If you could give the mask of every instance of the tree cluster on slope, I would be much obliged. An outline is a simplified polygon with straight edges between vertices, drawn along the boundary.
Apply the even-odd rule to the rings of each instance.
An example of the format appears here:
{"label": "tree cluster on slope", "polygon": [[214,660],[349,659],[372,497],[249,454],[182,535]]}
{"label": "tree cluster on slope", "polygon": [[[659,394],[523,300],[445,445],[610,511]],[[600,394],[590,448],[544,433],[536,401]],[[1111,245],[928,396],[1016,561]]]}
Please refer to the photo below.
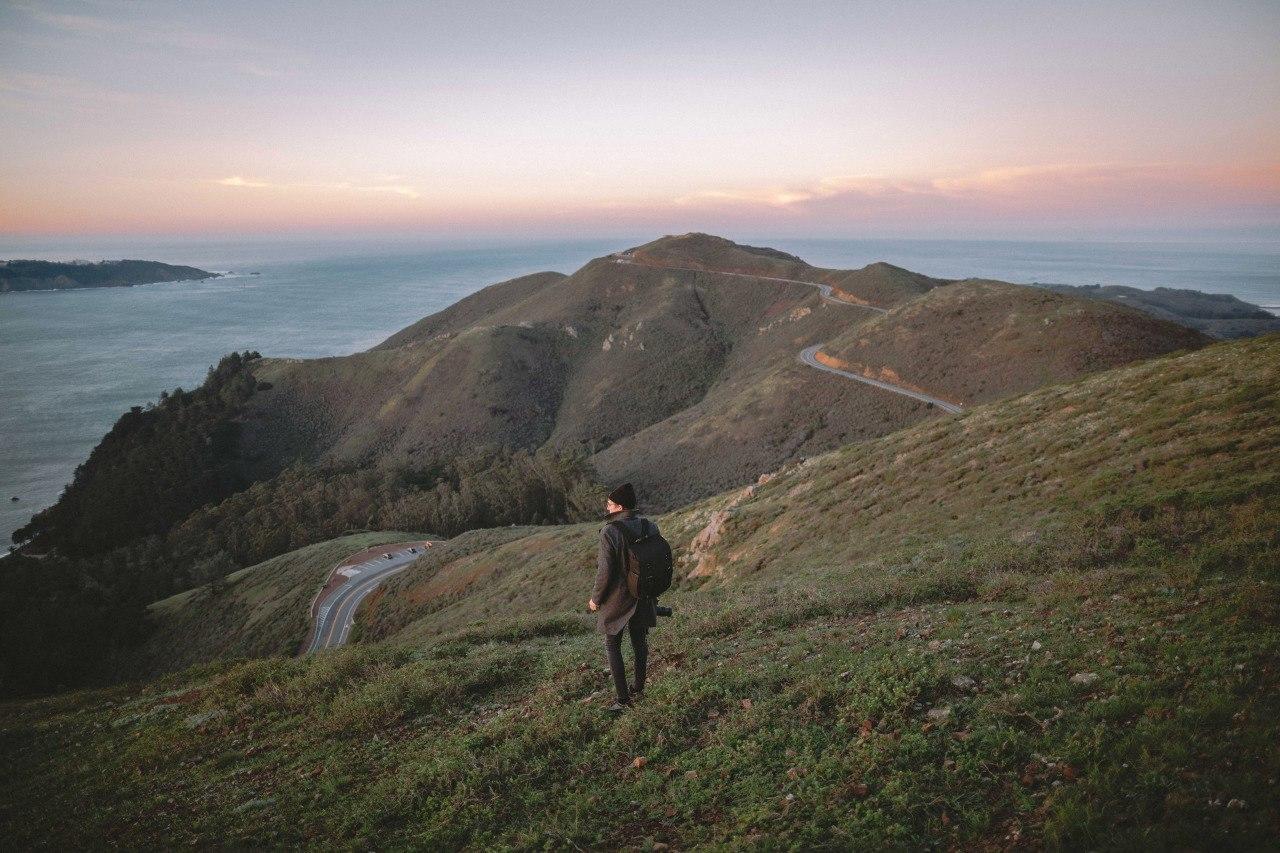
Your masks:
{"label": "tree cluster on slope", "polygon": [[161,394],[159,402],[124,413],[81,466],[57,503],[36,515],[27,525],[13,533],[14,542],[29,542],[38,550],[54,550],[66,556],[97,554],[150,534],[159,534],[203,504],[222,499],[247,485],[238,471],[237,447],[240,409],[257,388],[249,365],[260,357],[258,352],[228,354],[211,370],[200,389]]}
{"label": "tree cluster on slope", "polygon": [[156,404],[129,410],[79,469],[60,500],[13,535],[23,546],[0,566],[0,695],[43,690],[76,684],[91,676],[104,659],[146,636],[148,603],[199,585],[218,591],[228,573],[301,547],[360,530],[414,530],[450,536],[472,528],[584,520],[596,511],[600,492],[585,456],[488,449],[414,468],[321,468],[297,464],[270,479],[250,484],[237,448],[244,405],[258,388],[251,366],[259,354],[250,352],[225,356],[198,390],[164,393]]}

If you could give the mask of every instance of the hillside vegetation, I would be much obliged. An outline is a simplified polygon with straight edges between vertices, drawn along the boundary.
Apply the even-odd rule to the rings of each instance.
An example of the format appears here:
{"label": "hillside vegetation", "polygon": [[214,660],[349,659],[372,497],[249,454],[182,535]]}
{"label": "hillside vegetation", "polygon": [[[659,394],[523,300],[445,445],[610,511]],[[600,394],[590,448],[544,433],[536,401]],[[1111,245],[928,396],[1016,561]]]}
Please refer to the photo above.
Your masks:
{"label": "hillside vegetation", "polygon": [[[816,268],[785,252],[740,245],[702,233],[658,239],[614,257],[596,259],[571,275],[540,273],[492,286],[398,333],[372,351],[338,359],[263,362],[254,372],[272,387],[252,400],[245,445],[261,458],[306,458],[343,465],[353,460],[410,461],[453,453],[465,446],[543,447],[589,453],[602,481],[634,480],[655,507],[670,508],[753,480],[760,474],[814,453],[885,434],[933,415],[926,404],[818,372],[797,363],[797,353],[810,344],[857,337],[878,315],[857,305],[897,307],[887,328],[896,345],[878,347],[873,368],[908,377],[926,360],[920,383],[933,382],[942,397],[988,400],[1141,358],[1204,344],[1208,338],[1120,307],[1009,285],[983,304],[981,321],[956,324],[944,294],[956,287],[970,293],[977,285],[925,277],[884,263],[853,271]],[[823,301],[815,289],[770,277],[830,284],[847,306]],[[1089,321],[1054,325],[1043,321],[1083,312]],[[965,359],[965,370],[937,372],[935,365]]]}
{"label": "hillside vegetation", "polygon": [[219,500],[247,486],[238,449],[242,407],[260,387],[248,367],[261,356],[257,352],[231,353],[210,369],[203,385],[192,391],[162,392],[156,405],[134,406],[118,420],[94,450],[55,504],[37,513],[29,524],[13,533],[14,542],[32,544],[36,550],[54,549],[68,557],[103,552],[148,535],[161,533],[202,505]]}
{"label": "hillside vegetation", "polygon": [[1276,803],[1280,576],[1280,338],[1272,336],[1116,368],[789,465],[764,482],[658,517],[683,559],[675,613],[654,635],[653,680],[644,698],[618,721],[603,714],[608,684],[580,600],[588,587],[595,526],[475,532],[413,565],[358,620],[383,641],[307,658],[212,664],[156,682],[3,707],[0,738],[9,772],[0,783],[0,819],[12,844],[159,846],[347,844],[382,848],[755,845],[764,847],[1257,848],[1271,846],[1280,823]]}
{"label": "hillside vegetation", "polygon": [[[205,446],[198,440],[212,419],[186,418],[189,406],[179,410],[188,429],[174,433],[177,447],[194,446],[197,451],[185,459],[179,452],[147,464],[146,453],[117,453],[111,458],[125,463],[82,468],[68,500],[31,522],[41,530],[32,547],[47,549],[43,555],[21,551],[4,560],[0,599],[0,695],[51,689],[138,672],[154,672],[222,653],[220,645],[202,646],[204,657],[184,651],[170,655],[163,625],[158,640],[139,646],[157,626],[146,605],[179,591],[219,584],[225,575],[283,554],[354,531],[410,529],[429,530],[447,536],[478,527],[507,524],[568,522],[590,517],[597,511],[600,489],[581,456],[518,452],[475,453],[428,467],[321,469],[300,465],[197,509],[155,501],[172,471],[199,470]],[[62,542],[91,545],[94,526],[112,524],[118,518],[117,539],[103,535],[102,551],[61,553]],[[212,452],[213,471],[235,471],[238,460],[232,453]],[[206,604],[223,619],[236,616],[219,612],[232,603],[216,596]],[[147,520],[168,517],[168,527],[145,536]],[[187,494],[199,495],[200,481],[193,477],[186,482]],[[129,429],[120,443],[127,444],[141,429]],[[222,420],[222,409],[205,408]],[[129,524],[140,525],[130,537]]]}

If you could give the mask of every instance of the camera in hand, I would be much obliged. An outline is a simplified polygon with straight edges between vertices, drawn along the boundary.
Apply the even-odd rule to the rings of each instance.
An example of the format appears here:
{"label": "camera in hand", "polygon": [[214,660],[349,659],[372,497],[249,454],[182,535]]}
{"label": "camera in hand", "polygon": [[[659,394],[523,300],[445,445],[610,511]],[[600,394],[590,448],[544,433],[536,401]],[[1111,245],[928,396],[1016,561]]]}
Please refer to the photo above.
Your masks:
{"label": "camera in hand", "polygon": [[673,615],[673,609],[669,606],[655,605],[655,611],[657,616],[670,617]]}

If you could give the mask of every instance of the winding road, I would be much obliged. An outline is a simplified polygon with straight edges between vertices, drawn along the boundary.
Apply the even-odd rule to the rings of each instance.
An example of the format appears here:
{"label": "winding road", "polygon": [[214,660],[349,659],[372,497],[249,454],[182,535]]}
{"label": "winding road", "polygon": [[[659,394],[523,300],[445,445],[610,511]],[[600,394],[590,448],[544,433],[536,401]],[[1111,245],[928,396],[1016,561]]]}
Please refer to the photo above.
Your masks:
{"label": "winding road", "polygon": [[959,413],[963,407],[926,394],[823,364],[816,358],[822,344],[814,344],[800,352],[799,358],[802,363],[820,370],[919,400],[936,406],[950,413]]}
{"label": "winding road", "polygon": [[[823,364],[816,357],[823,344],[815,344],[801,351],[797,358],[804,364],[822,371],[931,404],[949,413],[963,412],[963,406],[914,390]],[[834,296],[830,285],[809,281],[695,268],[674,267],[652,264],[643,264],[624,254],[614,257],[616,263],[644,266],[655,269],[666,269],[713,274],[734,277],[803,285],[816,288],[825,302],[849,307],[860,308],[887,315],[888,309],[841,299]]]}
{"label": "winding road", "polygon": [[347,581],[316,603],[315,624],[310,641],[303,653],[307,654],[344,645],[349,638],[357,608],[383,581],[406,568],[423,553],[423,549],[389,545],[391,560],[380,554],[348,569],[353,570]]}

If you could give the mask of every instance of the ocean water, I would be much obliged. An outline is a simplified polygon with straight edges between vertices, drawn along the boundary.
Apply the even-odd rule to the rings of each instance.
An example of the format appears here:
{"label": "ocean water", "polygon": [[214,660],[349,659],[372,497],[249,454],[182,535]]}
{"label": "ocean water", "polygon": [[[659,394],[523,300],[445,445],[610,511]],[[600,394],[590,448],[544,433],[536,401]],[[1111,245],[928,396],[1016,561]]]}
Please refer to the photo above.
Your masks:
{"label": "ocean water", "polygon": [[[346,354],[370,347],[397,330],[489,284],[536,270],[573,271],[592,258],[643,242],[639,237],[574,241],[435,243],[352,241],[69,241],[0,239],[0,258],[88,259],[137,258],[187,264],[235,275],[207,281],[119,288],[0,295],[0,533],[4,538],[54,499],[122,411],[155,399],[160,390],[194,387],[224,352],[254,348],[267,356],[314,357]],[[1033,243],[1029,242],[909,240],[819,240],[743,237],[743,242],[777,247],[825,267],[855,267],[880,260],[939,277],[987,277],[1019,282],[1185,287],[1232,295],[1280,310],[1280,244]]]}
{"label": "ocean water", "polygon": [[308,358],[346,354],[371,347],[399,329],[491,283],[542,270],[570,271],[619,247],[616,241],[412,246],[404,243],[203,242],[144,244],[22,242],[0,240],[0,258],[78,259],[136,258],[186,264],[213,271],[233,271],[234,276],[195,282],[155,284],[131,287],[0,294],[0,549],[7,546],[10,533],[54,500],[111,425],[127,408],[154,400],[160,391],[198,386],[209,367],[230,350],[258,350],[265,355]]}

